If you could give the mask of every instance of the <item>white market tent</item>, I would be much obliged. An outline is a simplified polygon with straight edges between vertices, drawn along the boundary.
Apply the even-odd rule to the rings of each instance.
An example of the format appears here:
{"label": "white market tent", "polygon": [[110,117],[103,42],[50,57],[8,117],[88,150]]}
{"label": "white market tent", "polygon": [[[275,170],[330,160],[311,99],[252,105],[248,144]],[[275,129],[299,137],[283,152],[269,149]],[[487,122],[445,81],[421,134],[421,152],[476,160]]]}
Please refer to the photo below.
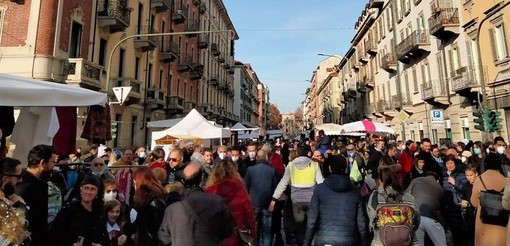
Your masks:
{"label": "white market tent", "polygon": [[229,129],[231,129],[231,131],[257,131],[260,129],[258,128],[248,128],[244,125],[241,123],[239,122],[237,123]]}
{"label": "white market tent", "polygon": [[171,136],[176,138],[187,139],[206,139],[229,138],[231,135],[231,130],[215,126],[208,121],[196,110],[192,109],[185,117],[172,127],[161,131],[156,131],[152,133],[151,147],[156,146],[156,140],[162,138],[166,136]]}
{"label": "white market tent", "polygon": [[[150,128],[169,128],[174,126],[181,121],[184,117],[180,118],[170,119],[155,121],[147,122],[147,127]],[[207,121],[210,123],[214,125],[216,125],[214,121]]]}
{"label": "white market tent", "polygon": [[13,106],[17,107],[30,106],[80,106],[103,105],[106,103],[107,95],[104,93],[97,92],[90,90],[69,85],[37,80],[8,74],[0,74],[0,106]]}
{"label": "white market tent", "polygon": [[238,133],[238,139],[245,139],[258,138],[259,136],[259,128],[248,128],[241,123],[239,122],[230,128],[232,132],[233,131],[237,131]]}
{"label": "white market tent", "polygon": [[325,123],[327,124],[316,125],[315,128],[319,130],[323,130],[326,136],[327,135],[340,135],[342,128],[342,126],[337,124],[331,123]]}

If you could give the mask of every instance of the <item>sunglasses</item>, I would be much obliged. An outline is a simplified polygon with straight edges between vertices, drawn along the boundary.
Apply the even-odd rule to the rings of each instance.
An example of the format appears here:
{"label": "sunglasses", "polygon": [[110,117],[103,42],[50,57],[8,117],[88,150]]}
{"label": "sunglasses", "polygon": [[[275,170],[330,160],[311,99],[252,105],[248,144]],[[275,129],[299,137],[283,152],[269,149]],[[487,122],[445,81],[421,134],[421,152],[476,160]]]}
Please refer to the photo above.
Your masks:
{"label": "sunglasses", "polygon": [[18,174],[12,174],[2,173],[3,176],[11,177],[15,177],[19,179],[23,178],[22,177],[22,174],[16,175]]}
{"label": "sunglasses", "polygon": [[104,166],[104,163],[94,163],[93,165],[96,167],[100,166]]}
{"label": "sunglasses", "polygon": [[113,192],[118,193],[118,190],[116,189],[112,189],[114,190],[105,190],[105,193],[109,194],[109,193]]}
{"label": "sunglasses", "polygon": [[173,162],[177,162],[180,160],[176,158],[169,158],[169,161]]}

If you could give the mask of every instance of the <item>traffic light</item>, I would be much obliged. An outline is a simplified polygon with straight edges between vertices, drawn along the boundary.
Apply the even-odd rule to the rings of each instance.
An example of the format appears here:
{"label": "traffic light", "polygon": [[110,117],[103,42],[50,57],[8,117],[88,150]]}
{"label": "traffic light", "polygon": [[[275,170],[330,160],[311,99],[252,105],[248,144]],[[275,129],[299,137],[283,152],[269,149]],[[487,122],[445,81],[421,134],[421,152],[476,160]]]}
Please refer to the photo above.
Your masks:
{"label": "traffic light", "polygon": [[486,113],[485,115],[483,111],[479,111],[477,112],[473,112],[475,126],[473,127],[476,129],[483,132],[485,131],[485,119]]}
{"label": "traffic light", "polygon": [[117,129],[118,123],[117,121],[113,121],[112,123],[111,121],[111,132],[112,138],[116,138],[117,136]]}
{"label": "traffic light", "polygon": [[488,123],[488,128],[489,132],[493,132],[500,131],[502,127],[501,126],[502,119],[501,118],[501,113],[497,111],[491,111],[489,112]]}

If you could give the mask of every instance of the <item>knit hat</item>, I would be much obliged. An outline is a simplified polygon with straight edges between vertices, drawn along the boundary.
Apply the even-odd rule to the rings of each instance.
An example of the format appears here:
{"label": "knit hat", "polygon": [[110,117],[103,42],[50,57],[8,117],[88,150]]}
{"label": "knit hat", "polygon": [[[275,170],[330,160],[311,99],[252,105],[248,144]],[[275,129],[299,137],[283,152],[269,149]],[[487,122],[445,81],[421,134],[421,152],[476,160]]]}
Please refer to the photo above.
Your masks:
{"label": "knit hat", "polygon": [[85,177],[83,181],[81,182],[80,187],[82,187],[89,184],[92,185],[96,186],[98,189],[100,185],[100,181],[97,177],[90,175],[86,177]]}

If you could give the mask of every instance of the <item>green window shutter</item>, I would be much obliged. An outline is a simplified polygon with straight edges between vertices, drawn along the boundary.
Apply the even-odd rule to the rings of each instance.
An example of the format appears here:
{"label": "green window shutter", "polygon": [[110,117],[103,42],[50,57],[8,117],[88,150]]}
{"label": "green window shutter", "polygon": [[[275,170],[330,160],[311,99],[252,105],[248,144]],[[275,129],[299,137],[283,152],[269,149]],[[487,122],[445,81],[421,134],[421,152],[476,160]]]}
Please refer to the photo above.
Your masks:
{"label": "green window shutter", "polygon": [[495,40],[494,33],[494,28],[491,28],[487,31],[489,31],[489,35],[491,48],[493,59],[494,61],[498,61],[498,57],[497,53]]}

